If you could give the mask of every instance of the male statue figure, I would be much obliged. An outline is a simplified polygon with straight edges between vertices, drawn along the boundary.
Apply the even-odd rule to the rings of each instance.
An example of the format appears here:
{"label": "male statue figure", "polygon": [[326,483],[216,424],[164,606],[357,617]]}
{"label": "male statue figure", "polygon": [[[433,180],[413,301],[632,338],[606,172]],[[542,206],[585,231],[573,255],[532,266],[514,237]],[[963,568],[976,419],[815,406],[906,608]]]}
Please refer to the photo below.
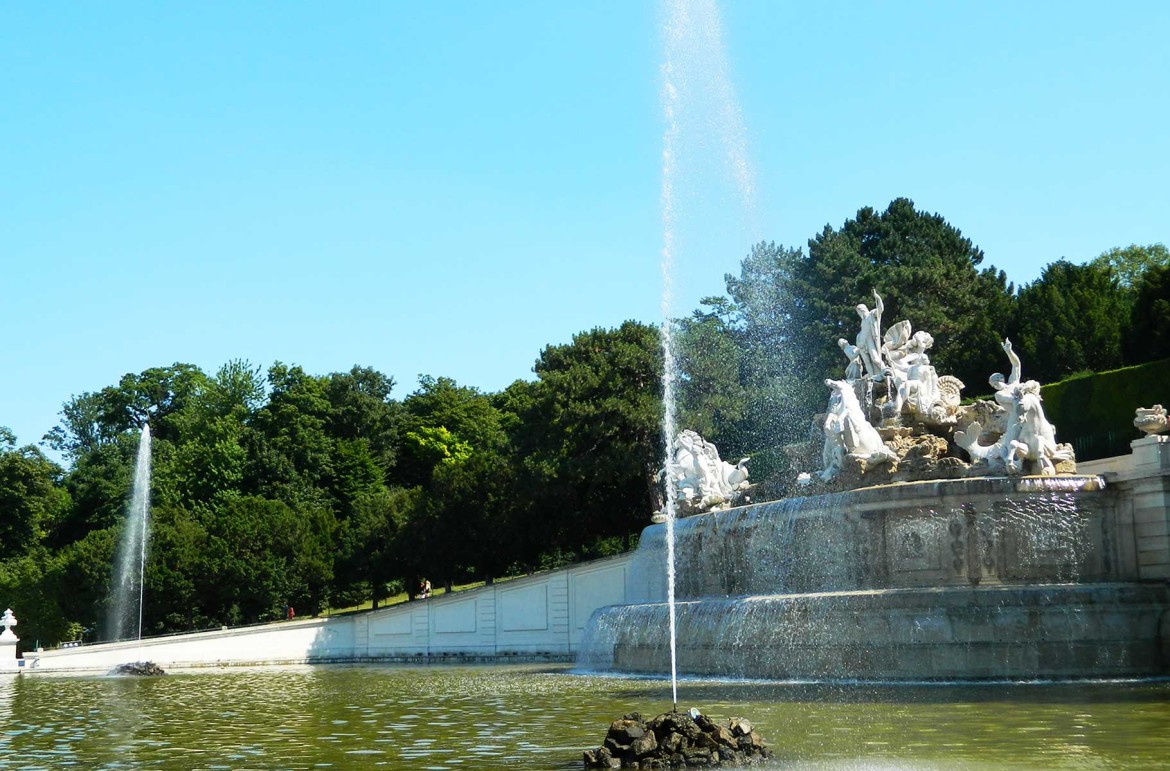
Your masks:
{"label": "male statue figure", "polygon": [[884,307],[882,299],[875,289],[872,293],[877,303],[872,311],[864,303],[856,305],[856,309],[861,319],[861,326],[856,339],[856,346],[859,353],[867,376],[876,379],[880,379],[884,368],[882,361],[881,317]]}

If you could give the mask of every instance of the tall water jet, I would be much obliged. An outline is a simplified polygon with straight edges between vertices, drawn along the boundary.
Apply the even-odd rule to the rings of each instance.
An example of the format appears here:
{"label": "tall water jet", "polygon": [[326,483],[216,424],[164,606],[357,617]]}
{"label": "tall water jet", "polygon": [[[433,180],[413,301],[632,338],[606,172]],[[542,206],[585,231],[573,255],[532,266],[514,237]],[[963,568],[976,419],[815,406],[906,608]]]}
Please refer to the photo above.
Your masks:
{"label": "tall water jet", "polygon": [[[677,246],[678,180],[683,111],[690,113],[690,121],[702,127],[703,134],[715,133],[725,152],[729,172],[749,219],[755,219],[755,190],[742,127],[722,43],[722,30],[716,1],[669,0],[665,3],[664,60],[662,71],[662,102],[665,127],[663,139],[661,200],[663,231],[661,266],[663,284],[661,337],[664,357],[663,388],[664,415],[663,420],[666,477],[665,506],[667,594],[671,667],[672,699],[677,709],[677,694],[674,533],[677,514],[673,445],[677,431],[676,395],[679,370],[674,341],[674,278]],[[694,85],[703,92],[703,99],[696,99]]]}
{"label": "tall water jet", "polygon": [[[663,286],[661,306],[662,317],[661,334],[664,358],[663,387],[663,433],[665,452],[665,490],[667,595],[669,611],[669,642],[671,657],[672,702],[677,710],[676,632],[675,595],[674,525],[677,513],[672,447],[676,430],[675,390],[677,379],[678,363],[674,355],[672,306],[673,302],[674,240],[675,201],[674,197],[675,155],[678,127],[675,113],[677,93],[672,80],[673,72],[672,53],[675,47],[668,42],[666,60],[663,67],[663,107],[666,126],[663,142],[662,193],[663,244],[661,256],[661,267]],[[674,41],[676,35],[670,35],[667,40]],[[682,7],[676,3],[676,11]]]}
{"label": "tall water jet", "polygon": [[144,575],[149,532],[151,453],[151,437],[148,425],[144,425],[140,435],[131,495],[119,544],[115,566],[115,576],[108,619],[108,638],[112,640],[141,639],[142,633]]}

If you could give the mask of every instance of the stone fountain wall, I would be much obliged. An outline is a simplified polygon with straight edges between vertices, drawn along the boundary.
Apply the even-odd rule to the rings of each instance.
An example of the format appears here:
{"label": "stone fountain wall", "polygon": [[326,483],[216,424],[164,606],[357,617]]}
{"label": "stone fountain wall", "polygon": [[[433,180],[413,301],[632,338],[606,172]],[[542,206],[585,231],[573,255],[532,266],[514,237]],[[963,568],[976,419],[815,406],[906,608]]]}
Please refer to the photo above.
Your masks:
{"label": "stone fountain wall", "polygon": [[[852,590],[1065,582],[1125,581],[1138,578],[1137,560],[1130,535],[1120,518],[1119,500],[1098,476],[1050,479],[1006,478],[907,483],[736,508],[683,519],[676,523],[678,578],[676,593],[680,599]],[[664,525],[646,528],[634,565],[635,596],[646,603],[665,600]]]}
{"label": "stone fountain wall", "polygon": [[[1016,679],[1150,676],[1170,672],[1170,444],[1139,439],[1133,456],[1099,468],[1104,476],[987,478],[899,484],[743,507],[677,521],[678,670],[683,674],[826,680]],[[580,663],[590,669],[660,674],[669,672],[663,525],[647,527],[630,570],[632,604],[600,610],[591,621]]]}

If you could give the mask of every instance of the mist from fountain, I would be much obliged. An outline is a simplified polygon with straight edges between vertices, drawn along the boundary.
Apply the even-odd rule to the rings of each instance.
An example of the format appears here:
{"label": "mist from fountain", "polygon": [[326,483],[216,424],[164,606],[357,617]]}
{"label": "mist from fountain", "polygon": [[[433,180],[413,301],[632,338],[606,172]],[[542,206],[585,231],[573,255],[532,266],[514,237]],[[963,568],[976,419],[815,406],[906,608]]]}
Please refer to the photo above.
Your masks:
{"label": "mist from fountain", "polygon": [[149,534],[151,455],[151,436],[148,425],[144,425],[140,435],[131,494],[118,547],[110,607],[107,622],[107,638],[111,640],[142,639],[144,576]]}

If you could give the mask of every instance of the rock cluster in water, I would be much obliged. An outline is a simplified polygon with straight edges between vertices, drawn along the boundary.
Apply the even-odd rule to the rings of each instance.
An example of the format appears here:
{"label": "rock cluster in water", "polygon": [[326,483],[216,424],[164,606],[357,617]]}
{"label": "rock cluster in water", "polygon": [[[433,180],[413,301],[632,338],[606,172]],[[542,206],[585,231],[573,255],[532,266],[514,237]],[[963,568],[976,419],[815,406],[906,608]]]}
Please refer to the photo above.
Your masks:
{"label": "rock cluster in water", "polygon": [[119,665],[113,670],[112,674],[120,675],[141,676],[154,676],[165,675],[166,673],[160,666],[152,662],[135,662]]}
{"label": "rock cluster in water", "polygon": [[645,722],[637,711],[611,723],[603,746],[584,752],[584,767],[609,769],[620,768],[658,769],[677,767],[732,766],[753,764],[771,757],[772,753],[760,735],[746,718],[733,718],[725,723],[718,723],[693,709],[690,714],[677,712],[663,713]]}

